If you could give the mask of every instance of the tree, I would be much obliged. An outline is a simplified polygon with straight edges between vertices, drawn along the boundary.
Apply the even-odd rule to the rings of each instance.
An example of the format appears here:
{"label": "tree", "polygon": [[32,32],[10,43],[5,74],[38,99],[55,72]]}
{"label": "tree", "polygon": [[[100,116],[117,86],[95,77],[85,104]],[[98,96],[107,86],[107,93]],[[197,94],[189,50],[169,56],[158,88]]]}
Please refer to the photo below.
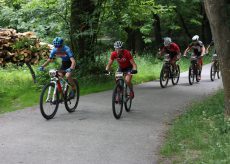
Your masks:
{"label": "tree", "polygon": [[225,97],[225,106],[226,114],[230,116],[230,78],[229,74],[230,66],[230,19],[230,2],[227,0],[205,0],[204,2],[207,15],[209,19],[213,36],[214,38],[215,47],[218,55],[219,55],[221,67],[222,77],[224,89]]}
{"label": "tree", "polygon": [[127,1],[121,0],[111,0],[107,2],[107,9],[105,14],[108,19],[104,21],[104,26],[106,26],[107,32],[108,34],[112,35],[111,37],[125,41],[128,49],[133,51],[142,53],[145,48],[147,43],[152,43],[153,39],[153,31],[154,31],[159,42],[161,36],[157,35],[159,31],[158,32],[153,30],[156,26],[156,30],[160,29],[160,19],[157,19],[157,14],[165,12],[167,9],[163,6],[155,2],[155,0],[125,0]]}
{"label": "tree", "polygon": [[78,54],[78,59],[83,61],[85,60],[94,61],[94,55],[93,51],[95,47],[95,44],[97,40],[98,25],[100,16],[100,7],[104,0],[96,0],[98,1],[90,0],[72,0],[71,3],[71,17],[70,21],[71,27],[71,40],[73,49],[76,54]]}

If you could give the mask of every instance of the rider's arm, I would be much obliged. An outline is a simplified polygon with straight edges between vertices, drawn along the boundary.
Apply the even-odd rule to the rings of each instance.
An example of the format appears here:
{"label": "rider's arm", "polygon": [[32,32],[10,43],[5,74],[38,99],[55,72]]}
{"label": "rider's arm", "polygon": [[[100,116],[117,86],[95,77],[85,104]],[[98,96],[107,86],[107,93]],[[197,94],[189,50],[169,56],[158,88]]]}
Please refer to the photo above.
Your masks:
{"label": "rider's arm", "polygon": [[43,68],[47,66],[49,63],[53,61],[53,59],[49,58],[42,66]]}
{"label": "rider's arm", "polygon": [[56,53],[56,49],[52,49],[50,55],[48,59],[41,67],[43,67],[43,68],[47,66],[50,62],[52,62]]}
{"label": "rider's arm", "polygon": [[109,71],[111,67],[112,63],[113,65],[113,61],[114,60],[110,59],[106,67],[106,70]]}
{"label": "rider's arm", "polygon": [[201,55],[202,57],[205,53],[205,48],[206,47],[202,46]]}
{"label": "rider's arm", "polygon": [[209,49],[211,45],[210,43],[207,47],[205,52],[208,53],[209,51]]}
{"label": "rider's arm", "polygon": [[130,61],[131,65],[132,63],[133,68],[131,69],[136,70],[137,70],[137,66],[134,60],[132,58]]}
{"label": "rider's arm", "polygon": [[71,70],[75,69],[76,63],[75,59],[72,57],[70,58],[71,64],[70,68],[73,69]]}
{"label": "rider's arm", "polygon": [[165,50],[163,46],[162,48],[159,48],[159,54],[158,52],[159,56],[162,56]]}
{"label": "rider's arm", "polygon": [[191,49],[190,45],[189,48],[188,46],[184,52],[183,56],[186,56],[187,52]]}

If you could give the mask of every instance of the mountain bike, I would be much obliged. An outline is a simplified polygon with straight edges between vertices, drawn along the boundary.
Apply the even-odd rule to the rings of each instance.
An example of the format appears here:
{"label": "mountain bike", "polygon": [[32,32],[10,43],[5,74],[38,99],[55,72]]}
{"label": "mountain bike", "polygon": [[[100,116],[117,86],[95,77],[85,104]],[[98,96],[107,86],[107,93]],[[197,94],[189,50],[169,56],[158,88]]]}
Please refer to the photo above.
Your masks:
{"label": "mountain bike", "polygon": [[116,76],[115,74],[116,80],[116,85],[113,91],[112,100],[112,108],[113,114],[116,119],[119,119],[121,117],[123,109],[123,105],[125,106],[125,110],[128,112],[130,112],[132,103],[132,98],[130,96],[130,89],[126,83],[124,79],[124,77],[125,73],[121,72],[116,72]]}
{"label": "mountain bike", "polygon": [[178,83],[180,76],[180,67],[177,63],[176,66],[176,67],[177,68],[173,69],[173,65],[170,63],[170,59],[169,54],[165,54],[164,57],[164,63],[161,70],[160,75],[160,84],[162,88],[168,87],[167,86],[168,82],[171,77],[172,83],[174,85],[178,84]]}
{"label": "mountain bike", "polygon": [[220,79],[220,75],[219,74],[220,70],[219,66],[219,62],[217,54],[213,54],[212,58],[212,62],[210,72],[210,77],[211,81],[214,81],[217,74],[218,79]]}
{"label": "mountain bike", "polygon": [[70,83],[59,75],[58,72],[60,72],[60,71],[53,69],[49,71],[50,81],[50,82],[43,87],[40,97],[40,110],[43,117],[48,120],[48,119],[52,119],[55,115],[58,109],[59,105],[59,103],[64,103],[66,109],[69,113],[74,112],[78,105],[79,99],[79,87],[78,82],[75,78],[74,80],[76,87],[75,96],[71,97],[72,88]]}
{"label": "mountain bike", "polygon": [[201,73],[202,69],[199,69],[198,66],[198,59],[202,58],[202,56],[196,57],[198,56],[192,55],[190,58],[191,64],[190,62],[188,77],[190,86],[191,84],[192,86],[196,78],[196,82],[199,82],[200,80]]}

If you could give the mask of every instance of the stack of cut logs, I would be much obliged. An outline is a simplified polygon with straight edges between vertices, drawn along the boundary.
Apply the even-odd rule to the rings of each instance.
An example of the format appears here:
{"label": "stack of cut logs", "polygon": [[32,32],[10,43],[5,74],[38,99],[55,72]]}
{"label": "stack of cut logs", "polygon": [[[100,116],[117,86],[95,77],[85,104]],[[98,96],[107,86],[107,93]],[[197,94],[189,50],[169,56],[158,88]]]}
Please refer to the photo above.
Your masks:
{"label": "stack of cut logs", "polygon": [[4,66],[8,63],[21,64],[27,63],[31,65],[37,64],[38,63],[40,59],[48,57],[50,49],[50,45],[44,44],[42,44],[33,32],[17,33],[16,30],[12,29],[1,29],[0,27],[0,66]]}

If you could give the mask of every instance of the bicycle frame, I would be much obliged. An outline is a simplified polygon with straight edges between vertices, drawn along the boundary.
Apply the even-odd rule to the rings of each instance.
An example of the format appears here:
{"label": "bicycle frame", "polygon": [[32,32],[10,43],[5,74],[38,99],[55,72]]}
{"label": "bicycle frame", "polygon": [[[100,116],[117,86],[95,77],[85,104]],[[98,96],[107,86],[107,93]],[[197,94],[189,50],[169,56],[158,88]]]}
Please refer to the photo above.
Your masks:
{"label": "bicycle frame", "polygon": [[199,71],[197,70],[202,71],[198,69],[200,68],[197,66],[199,65],[198,60],[201,59],[201,56],[198,56],[198,57],[194,55],[192,55],[190,59],[191,61],[191,65],[193,68],[193,70],[197,71]]}
{"label": "bicycle frame", "polygon": [[213,54],[212,58],[212,62],[216,65],[220,63],[219,62],[217,54]]}
{"label": "bicycle frame", "polygon": [[[61,92],[62,100],[64,97],[64,93],[67,87],[67,85],[71,86],[70,85],[66,80],[63,79],[65,78],[60,77],[57,70],[51,70],[50,69],[49,74],[51,78],[50,83],[53,83],[55,87],[54,88],[54,92],[52,96],[52,103],[55,99],[55,97],[57,90],[60,94]],[[51,95],[50,96],[51,92],[51,88],[49,88],[48,93],[48,95],[46,101],[48,101],[49,100]],[[63,83],[62,85],[60,81],[61,79],[64,83],[64,86]]]}
{"label": "bicycle frame", "polygon": [[[120,83],[119,84],[122,90],[122,91],[124,95],[124,89],[127,84],[126,83],[124,79],[125,73],[121,72],[116,72],[115,79],[116,77],[116,83]],[[125,101],[123,100],[122,100],[123,102]]]}

